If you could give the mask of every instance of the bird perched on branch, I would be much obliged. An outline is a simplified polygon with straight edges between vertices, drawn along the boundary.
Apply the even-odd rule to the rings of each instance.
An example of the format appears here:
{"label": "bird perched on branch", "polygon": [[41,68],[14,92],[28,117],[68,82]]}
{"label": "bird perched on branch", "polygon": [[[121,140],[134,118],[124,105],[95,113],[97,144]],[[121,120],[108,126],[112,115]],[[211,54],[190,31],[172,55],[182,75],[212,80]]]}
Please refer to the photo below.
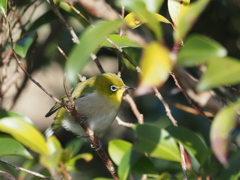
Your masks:
{"label": "bird perched on branch", "polygon": [[[76,109],[83,118],[85,120],[86,120],[89,126],[95,133],[99,137],[103,136],[105,132],[112,123],[116,117],[121,103],[124,92],[128,89],[134,89],[125,85],[121,78],[114,74],[110,73],[105,73],[98,76],[92,77],[85,81],[78,83],[72,93],[72,99],[74,100]],[[73,117],[74,116],[70,116],[66,109],[57,102],[44,117],[48,117],[57,111],[57,113],[51,126],[46,130],[45,134],[47,138],[51,136],[58,129],[62,127],[71,132],[79,136],[86,136],[86,133]],[[65,96],[60,100],[64,103],[67,103],[69,100],[67,96]]]}

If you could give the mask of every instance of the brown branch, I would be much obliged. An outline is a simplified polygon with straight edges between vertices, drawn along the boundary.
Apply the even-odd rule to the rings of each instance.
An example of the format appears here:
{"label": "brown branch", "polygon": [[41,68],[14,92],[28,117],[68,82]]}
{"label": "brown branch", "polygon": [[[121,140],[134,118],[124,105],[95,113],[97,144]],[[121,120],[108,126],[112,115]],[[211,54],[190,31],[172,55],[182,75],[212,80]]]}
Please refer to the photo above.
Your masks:
{"label": "brown branch", "polygon": [[[178,126],[177,122],[174,117],[173,117],[170,109],[168,104],[165,101],[160,93],[156,87],[153,87],[153,89],[155,93],[155,94],[162,103],[165,109],[166,113],[166,114],[169,118],[173,124],[173,125],[177,127]],[[181,161],[182,159],[181,163],[183,172],[183,179],[186,180],[187,180],[187,173],[186,166],[186,162],[184,154],[186,153],[184,153],[185,151],[183,146],[180,142],[179,145],[179,146],[181,157]]]}
{"label": "brown branch", "polygon": [[116,119],[119,125],[123,125],[122,126],[131,128],[135,126],[133,125],[135,124],[122,121],[117,115]]}
{"label": "brown branch", "polygon": [[174,73],[172,72],[170,73],[172,77],[174,80],[175,84],[181,91],[191,106],[195,108],[193,109],[196,109],[199,114],[200,114],[210,122],[211,122],[211,119],[203,112],[205,111],[200,110],[193,102],[191,98],[189,98],[188,94],[186,92],[181,86],[178,81]]}
{"label": "brown branch", "polygon": [[68,24],[65,19],[64,19],[62,15],[59,11],[56,5],[53,1],[54,0],[49,0],[51,6],[54,12],[58,17],[59,19],[65,26],[68,30],[72,37],[73,42],[79,44],[79,40],[72,27],[68,25]]}
{"label": "brown branch", "polygon": [[13,167],[17,170],[25,172],[32,175],[43,179],[53,180],[55,179],[50,178],[52,177],[45,176],[39,173],[26,169],[18,166],[5,160],[1,159],[0,158],[0,162],[2,162]]}
{"label": "brown branch", "polygon": [[123,97],[124,100],[128,102],[131,108],[137,119],[139,124],[143,124],[144,123],[143,114],[140,113],[136,105],[136,103],[135,103],[130,95],[126,93]]}
{"label": "brown branch", "polygon": [[[13,52],[14,56],[18,63],[18,64],[25,73],[34,84],[35,84],[42,90],[50,97],[60,104],[68,111],[70,115],[74,117],[76,120],[81,126],[89,137],[93,145],[93,147],[104,163],[111,174],[115,180],[117,180],[119,179],[114,166],[112,162],[104,150],[105,149],[102,149],[100,140],[99,139],[95,134],[93,130],[88,126],[87,122],[82,119],[81,115],[77,112],[75,108],[74,103],[67,104],[63,103],[60,101],[46,90],[28,73],[26,69],[21,62],[14,51]],[[65,82],[64,83],[64,87],[66,92],[69,97],[69,99],[71,99],[71,95],[70,95]]]}

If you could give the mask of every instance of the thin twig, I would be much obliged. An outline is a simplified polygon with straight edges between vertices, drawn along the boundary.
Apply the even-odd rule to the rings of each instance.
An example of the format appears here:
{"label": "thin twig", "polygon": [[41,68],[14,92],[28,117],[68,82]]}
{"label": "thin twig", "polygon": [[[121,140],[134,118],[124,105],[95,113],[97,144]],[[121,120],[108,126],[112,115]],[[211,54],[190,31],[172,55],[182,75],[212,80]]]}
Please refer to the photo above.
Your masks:
{"label": "thin twig", "polygon": [[13,167],[17,170],[19,170],[27,173],[40,178],[44,179],[55,180],[53,179],[52,178],[41,174],[27,169],[20,167],[14,164],[2,159],[0,159],[0,162],[2,162],[9,165]]}
{"label": "thin twig", "polygon": [[122,121],[117,115],[116,119],[119,125],[123,125],[122,126],[131,128],[135,126],[133,125],[135,124]]}
{"label": "thin twig", "polygon": [[228,85],[227,87],[231,90],[237,93],[238,94],[240,94],[240,90],[239,90],[232,86]]}
{"label": "thin twig", "polygon": [[185,91],[181,86],[178,81],[174,73],[172,71],[170,74],[174,80],[175,84],[181,91],[191,106],[195,108],[199,113],[200,114],[210,122],[211,122],[211,119],[201,110],[193,103],[192,99],[190,99]]}
{"label": "thin twig", "polygon": [[63,50],[58,46],[57,47],[57,48],[61,55],[67,60],[68,60],[68,58]]}
{"label": "thin twig", "polygon": [[135,103],[130,95],[126,93],[123,97],[124,100],[128,102],[131,108],[137,119],[139,124],[143,124],[144,123],[143,114],[140,113],[136,105],[136,103]]}
{"label": "thin twig", "polygon": [[[173,124],[174,126],[178,126],[177,122],[174,117],[173,117],[170,109],[168,104],[165,101],[160,93],[156,87],[153,87],[153,91],[154,89],[155,94],[161,102],[162,102],[166,112],[166,114],[169,118]],[[184,154],[184,148],[182,144],[180,143],[179,142],[179,147],[181,155],[181,161],[182,159],[181,163],[183,172],[183,179],[186,180],[187,180],[187,173],[186,166],[186,162]]]}
{"label": "thin twig", "polygon": [[79,44],[79,40],[77,36],[71,26],[69,26],[65,19],[64,19],[62,15],[59,11],[56,5],[53,1],[54,0],[49,0],[51,6],[54,12],[58,17],[63,24],[65,25],[72,37],[73,42]]}

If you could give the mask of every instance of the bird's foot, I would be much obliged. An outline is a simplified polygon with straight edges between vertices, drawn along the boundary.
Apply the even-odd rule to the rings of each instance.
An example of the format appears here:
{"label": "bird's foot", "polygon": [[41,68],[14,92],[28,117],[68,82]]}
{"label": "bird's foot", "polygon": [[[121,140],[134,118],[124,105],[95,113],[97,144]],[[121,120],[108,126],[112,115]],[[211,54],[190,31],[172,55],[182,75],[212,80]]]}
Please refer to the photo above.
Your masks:
{"label": "bird's foot", "polygon": [[98,143],[96,148],[94,145],[94,144],[89,145],[91,146],[91,148],[95,149],[95,151],[99,151],[102,147],[102,142],[98,137]]}

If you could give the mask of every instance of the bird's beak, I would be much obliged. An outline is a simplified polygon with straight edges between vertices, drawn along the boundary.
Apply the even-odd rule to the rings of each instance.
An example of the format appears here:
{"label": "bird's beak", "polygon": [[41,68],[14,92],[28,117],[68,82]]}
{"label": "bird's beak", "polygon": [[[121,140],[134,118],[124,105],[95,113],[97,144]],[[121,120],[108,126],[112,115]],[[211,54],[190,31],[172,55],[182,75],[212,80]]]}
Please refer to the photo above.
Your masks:
{"label": "bird's beak", "polygon": [[131,89],[136,89],[133,87],[126,86],[120,89],[126,90]]}

